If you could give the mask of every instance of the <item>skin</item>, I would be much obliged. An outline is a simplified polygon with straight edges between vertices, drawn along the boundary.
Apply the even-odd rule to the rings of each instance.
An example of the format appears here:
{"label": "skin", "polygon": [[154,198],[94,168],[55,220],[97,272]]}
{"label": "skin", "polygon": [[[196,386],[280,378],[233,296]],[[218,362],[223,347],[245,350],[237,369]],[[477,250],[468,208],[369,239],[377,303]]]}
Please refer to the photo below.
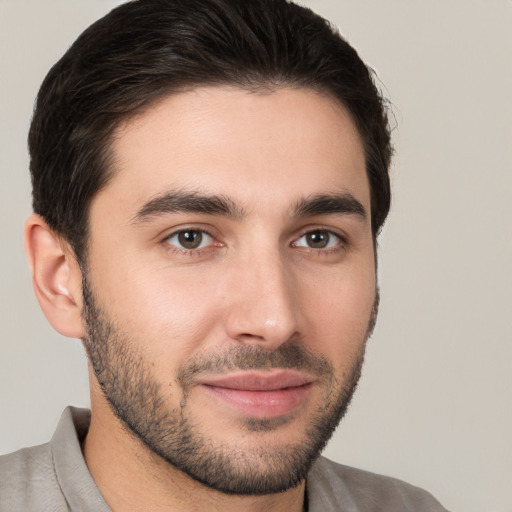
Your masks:
{"label": "skin", "polygon": [[[306,437],[306,429],[320,406],[332,407],[328,379],[315,375],[298,404],[282,415],[269,408],[273,428],[249,430],[251,415],[210,392],[196,379],[187,388],[185,408],[183,388],[178,379],[181,370],[192,361],[228,354],[242,345],[271,353],[293,342],[328,363],[338,384],[346,386],[361,358],[372,318],[376,285],[373,241],[370,220],[370,195],[361,140],[349,115],[334,99],[310,90],[282,88],[270,93],[252,93],[230,87],[206,87],[168,97],[118,128],[113,146],[117,172],[111,182],[93,198],[90,210],[90,238],[87,258],[88,280],[97,305],[123,335],[130,350],[143,360],[161,390],[166,410],[183,410],[199,432],[214,443],[243,452],[257,464],[263,463],[256,455],[262,446],[269,452],[301,446]],[[108,404],[91,369],[91,426],[83,448],[88,467],[112,510],[196,510],[301,511],[303,506],[304,482],[278,495],[235,496],[208,489],[167,463],[127,431]],[[62,334],[88,339],[82,312],[81,272],[69,249],[49,231],[42,220],[33,215],[27,224],[27,246],[38,297],[49,320]],[[152,199],[175,190],[227,197],[237,215],[169,211],[145,216],[140,213]],[[366,213],[308,212],[297,214],[296,207],[302,200],[328,194],[351,196]],[[207,232],[199,249],[184,249],[177,233],[186,229]],[[329,239],[326,247],[310,247],[312,231]]]}

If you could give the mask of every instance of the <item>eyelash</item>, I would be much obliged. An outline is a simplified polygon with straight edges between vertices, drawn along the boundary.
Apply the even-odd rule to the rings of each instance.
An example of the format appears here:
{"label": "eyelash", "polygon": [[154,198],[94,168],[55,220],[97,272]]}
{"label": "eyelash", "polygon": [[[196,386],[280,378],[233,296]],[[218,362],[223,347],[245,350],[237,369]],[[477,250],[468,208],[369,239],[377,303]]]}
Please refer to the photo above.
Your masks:
{"label": "eyelash", "polygon": [[[200,256],[216,248],[224,246],[220,242],[215,243],[215,236],[205,229],[199,228],[182,228],[167,235],[162,241],[165,245],[168,251],[178,255],[193,256]],[[316,227],[313,229],[309,229],[305,231],[290,244],[293,247],[300,247],[304,250],[319,256],[336,253],[346,250],[348,243],[347,238],[339,233],[327,228],[321,227]],[[213,240],[206,247],[200,248],[189,249],[175,245],[170,243],[169,240],[180,235],[189,232],[199,233],[209,237]],[[329,235],[329,237],[335,237],[338,241],[334,247],[320,248],[316,248],[296,245],[299,240],[306,236],[315,233],[323,233]]]}
{"label": "eyelash", "polygon": [[[182,228],[167,235],[163,240],[167,250],[174,254],[188,256],[200,256],[222,245],[219,243],[215,244],[215,237],[207,230],[200,228]],[[201,235],[205,235],[211,238],[213,240],[206,247],[194,249],[189,249],[175,245],[170,243],[169,240],[182,234],[189,232],[200,233]]]}
{"label": "eyelash", "polygon": [[[292,242],[292,246],[301,247],[302,249],[319,256],[338,253],[347,249],[348,243],[347,238],[338,232],[326,227],[316,227],[312,229],[308,229]],[[330,238],[334,237],[338,241],[333,247],[317,248],[295,245],[299,240],[308,235],[314,234],[315,233],[320,233],[327,234]]]}

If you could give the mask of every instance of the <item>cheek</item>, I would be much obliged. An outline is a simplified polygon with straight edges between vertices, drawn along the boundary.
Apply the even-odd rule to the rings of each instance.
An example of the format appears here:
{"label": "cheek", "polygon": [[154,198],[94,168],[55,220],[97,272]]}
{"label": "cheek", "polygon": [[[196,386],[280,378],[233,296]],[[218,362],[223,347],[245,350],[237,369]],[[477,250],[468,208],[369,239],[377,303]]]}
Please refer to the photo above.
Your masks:
{"label": "cheek", "polygon": [[303,309],[305,313],[312,348],[317,350],[332,358],[333,362],[337,359],[350,358],[359,353],[366,340],[366,336],[375,298],[375,273],[372,259],[371,264],[365,265],[345,271],[331,272],[322,279],[318,278],[308,284],[305,288]]}
{"label": "cheek", "polygon": [[212,283],[199,279],[190,272],[172,272],[163,268],[152,270],[142,266],[138,268],[133,267],[127,280],[126,273],[114,271],[110,273],[107,286],[107,279],[103,276],[101,291],[101,303],[105,305],[109,316],[157,365],[160,360],[165,365],[179,366],[210,336],[214,329],[220,314],[215,297],[216,290]]}

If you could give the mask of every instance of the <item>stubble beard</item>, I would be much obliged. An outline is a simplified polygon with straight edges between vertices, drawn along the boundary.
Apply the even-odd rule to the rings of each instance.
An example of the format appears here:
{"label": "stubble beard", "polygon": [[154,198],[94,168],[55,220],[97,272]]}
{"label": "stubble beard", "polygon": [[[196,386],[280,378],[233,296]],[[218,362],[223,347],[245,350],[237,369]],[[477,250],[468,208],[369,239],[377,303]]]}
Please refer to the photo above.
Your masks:
{"label": "stubble beard", "polygon": [[[106,317],[105,313],[98,305],[85,277],[83,281],[83,315],[87,334],[83,341],[93,371],[107,401],[127,432],[142,442],[149,450],[201,484],[226,494],[243,495],[260,495],[278,493],[292,488],[304,481],[311,467],[329,440],[348,407],[360,377],[364,356],[365,340],[351,368],[346,371],[342,379],[337,378],[330,362],[322,356],[312,353],[297,341],[284,344],[273,351],[241,345],[226,353],[190,359],[178,372],[173,393],[181,391],[181,401],[177,407],[169,408],[161,386],[152,373],[151,366],[136,349],[138,345],[125,333]],[[271,368],[286,368],[310,372],[319,377],[325,391],[316,411],[311,415],[301,440],[277,446],[267,443],[264,438],[250,450],[236,447],[236,443],[224,444],[210,437],[195,424],[188,413],[187,398],[196,375],[207,372],[221,373],[236,370],[258,370]],[[248,418],[238,427],[254,436],[264,436],[281,427],[285,419]],[[370,335],[375,323],[378,300],[378,293],[365,337]]]}

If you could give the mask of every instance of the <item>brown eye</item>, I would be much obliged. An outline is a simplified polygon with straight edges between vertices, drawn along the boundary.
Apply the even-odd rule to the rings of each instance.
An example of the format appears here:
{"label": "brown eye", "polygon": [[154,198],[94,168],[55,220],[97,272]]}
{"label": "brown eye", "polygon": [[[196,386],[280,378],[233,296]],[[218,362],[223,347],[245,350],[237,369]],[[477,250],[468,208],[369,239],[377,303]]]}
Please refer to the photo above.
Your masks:
{"label": "brown eye", "polygon": [[167,238],[167,243],[175,246],[181,249],[190,250],[194,250],[202,248],[212,243],[212,237],[207,233],[203,231],[195,229],[187,229],[176,232]]}
{"label": "brown eye", "polygon": [[314,231],[306,235],[306,241],[308,246],[312,248],[321,249],[319,248],[324,248],[328,245],[330,238],[329,232],[323,231]]}
{"label": "brown eye", "polygon": [[178,240],[180,244],[185,248],[190,249],[195,249],[200,246],[202,239],[202,233],[198,231],[183,231],[178,234]]}
{"label": "brown eye", "polygon": [[294,246],[299,247],[306,247],[312,249],[326,249],[334,247],[340,243],[340,237],[334,233],[327,230],[320,229],[306,233],[299,238],[294,244]]}

